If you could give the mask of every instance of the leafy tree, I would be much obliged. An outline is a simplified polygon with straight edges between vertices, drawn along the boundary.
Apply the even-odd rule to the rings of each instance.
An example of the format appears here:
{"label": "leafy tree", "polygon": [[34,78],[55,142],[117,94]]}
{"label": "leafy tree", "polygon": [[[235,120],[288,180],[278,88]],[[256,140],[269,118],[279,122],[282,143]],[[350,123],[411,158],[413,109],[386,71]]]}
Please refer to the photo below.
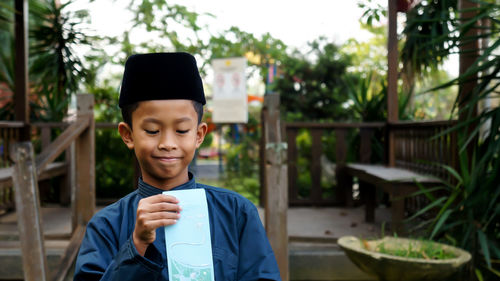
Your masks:
{"label": "leafy tree", "polygon": [[404,46],[401,52],[401,59],[404,64],[404,70],[408,76],[418,75],[422,78],[429,74],[434,74],[438,66],[441,66],[444,60],[457,46],[457,37],[459,34],[449,32],[455,29],[458,23],[457,6],[457,0],[446,0],[436,1],[423,1],[419,3],[406,14],[407,18],[405,27],[403,31],[405,38]]}
{"label": "leafy tree", "polygon": [[283,110],[287,115],[286,120],[292,121],[297,120],[336,121],[348,119],[350,117],[345,107],[348,99],[347,90],[347,84],[344,77],[349,75],[346,70],[350,63],[351,58],[340,51],[338,45],[328,42],[323,38],[310,43],[310,47],[309,56],[302,55],[297,51],[286,57],[281,63],[280,67],[282,74],[280,78],[276,80],[275,90],[281,94],[281,102]]}
{"label": "leafy tree", "polygon": [[367,31],[371,34],[371,38],[366,41],[360,41],[355,38],[348,39],[341,47],[341,51],[347,54],[351,57],[351,64],[348,68],[349,72],[365,73],[372,72],[376,72],[378,76],[383,76],[387,71],[387,26],[384,25],[376,26],[360,22],[361,28]]}
{"label": "leafy tree", "polygon": [[255,37],[253,34],[243,31],[237,27],[232,26],[229,30],[223,32],[217,36],[211,36],[207,46],[208,61],[215,58],[246,56],[250,67],[254,67],[254,70],[259,72],[264,83],[268,72],[268,66],[272,64],[280,64],[286,57],[287,46],[280,40],[272,37],[269,33],[264,34],[259,38]]}

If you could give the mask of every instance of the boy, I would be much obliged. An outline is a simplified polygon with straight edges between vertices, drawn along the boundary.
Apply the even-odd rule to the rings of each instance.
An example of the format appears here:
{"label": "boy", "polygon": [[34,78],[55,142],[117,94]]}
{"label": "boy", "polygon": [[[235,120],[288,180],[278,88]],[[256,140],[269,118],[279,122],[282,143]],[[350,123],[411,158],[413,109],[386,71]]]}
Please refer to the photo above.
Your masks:
{"label": "boy", "polygon": [[118,130],[127,147],[134,150],[141,168],[142,176],[135,191],[97,213],[89,223],[76,262],[75,280],[168,280],[164,226],[172,225],[182,218],[182,211],[176,198],[162,194],[164,190],[205,189],[208,206],[215,280],[280,280],[278,266],[255,207],[246,199],[234,192],[197,183],[187,169],[196,149],[202,143],[208,126],[201,122],[205,100],[202,83],[194,57],[186,53],[157,53],[131,56],[126,62],[119,101],[124,121],[119,124]]}

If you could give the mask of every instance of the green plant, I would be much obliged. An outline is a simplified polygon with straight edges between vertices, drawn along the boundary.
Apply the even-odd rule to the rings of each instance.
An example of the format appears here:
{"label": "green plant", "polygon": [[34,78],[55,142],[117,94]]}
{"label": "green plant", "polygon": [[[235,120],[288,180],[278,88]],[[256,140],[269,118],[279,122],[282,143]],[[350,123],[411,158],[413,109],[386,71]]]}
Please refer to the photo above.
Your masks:
{"label": "green plant", "polygon": [[[490,44],[484,47],[481,54],[472,66],[456,79],[428,91],[437,90],[470,82],[470,76],[474,73],[481,73],[473,90],[468,95],[457,98],[455,105],[459,115],[464,116],[456,127],[451,130],[457,130],[458,136],[460,166],[456,170],[451,167],[446,167],[452,176],[452,180],[443,182],[443,186],[430,189],[423,189],[422,193],[428,197],[431,203],[420,211],[417,215],[432,209],[437,210],[436,216],[421,225],[428,230],[430,239],[447,240],[472,253],[472,266],[474,275],[477,280],[497,280],[500,276],[500,172],[500,113],[499,106],[482,109],[477,115],[475,113],[479,103],[486,99],[498,99],[500,82],[500,57],[497,52],[500,42],[498,16],[500,12],[500,4],[487,1],[474,1],[480,4],[478,8],[470,9],[475,12],[475,17],[451,30],[452,34],[465,34],[472,28],[477,28],[476,22],[489,21],[491,25],[482,27],[481,33],[474,37],[468,37],[464,40],[478,40],[482,38],[490,38]],[[460,37],[453,42],[450,46],[459,45]],[[458,109],[459,99],[461,107]],[[480,128],[487,128],[484,132]]]}
{"label": "green plant", "polygon": [[132,191],[135,185],[134,182],[135,178],[134,175],[135,159],[133,155],[133,151],[129,151],[123,142],[117,130],[118,129],[100,129],[96,131],[96,194],[97,198],[120,198]]}
{"label": "green plant", "polygon": [[348,87],[347,88],[349,98],[352,103],[350,107],[355,114],[354,118],[364,121],[381,121],[386,120],[386,86],[374,72],[371,72],[367,74],[362,73],[357,76],[355,82],[354,79],[346,79]]}
{"label": "green plant", "polygon": [[35,83],[32,89],[37,96],[38,103],[41,107],[38,115],[42,120],[59,121],[63,118],[72,95],[76,93],[81,82],[86,76],[86,70],[82,62],[73,49],[77,45],[90,45],[89,37],[83,33],[79,27],[88,20],[89,14],[85,9],[74,12],[68,11],[67,7],[72,4],[73,0],[62,4],[52,0],[37,0],[30,3],[30,65],[31,81]]}
{"label": "green plant", "polygon": [[[467,156],[467,151],[463,150],[460,154],[461,169],[457,171],[449,167],[445,167],[454,177],[454,181],[443,182],[443,186],[430,189],[422,188],[422,193],[432,202],[413,216],[415,218],[432,209],[437,210],[436,216],[425,221],[418,227],[426,227],[431,239],[445,240],[472,253],[473,266],[477,272],[477,277],[480,281],[487,276],[484,269],[500,278],[499,266],[500,250],[499,240],[500,236],[500,225],[498,221],[500,214],[500,178],[498,174],[500,167],[500,160],[498,156],[500,148],[500,143],[497,136],[495,142],[487,141],[479,145],[470,162]],[[498,126],[500,122],[500,115],[494,119]],[[460,138],[462,143],[467,137],[463,134]],[[435,196],[436,192],[440,192],[441,196]],[[496,154],[491,156],[487,150]]]}
{"label": "green plant", "polygon": [[[90,45],[90,38],[83,33],[80,29],[81,24],[88,20],[89,15],[86,10],[71,12],[66,8],[74,1],[67,1],[63,4],[52,0],[30,0],[29,5],[29,64],[30,92],[32,96],[30,100],[31,118],[38,121],[42,120],[49,121],[62,121],[71,97],[77,91],[81,81],[85,79],[86,70],[81,60],[72,49],[77,45]],[[0,7],[0,84],[4,84],[10,91],[14,91],[14,48],[13,9],[12,4],[14,0],[9,3],[3,3]],[[2,112],[3,116],[8,117],[10,112]]]}
{"label": "green plant", "polygon": [[444,250],[441,245],[432,241],[420,239],[417,239],[419,246],[409,243],[407,247],[400,246],[396,247],[386,247],[384,242],[377,244],[375,248],[371,249],[368,245],[368,240],[361,239],[362,247],[366,249],[384,254],[396,256],[400,257],[421,259],[430,260],[439,260],[456,258],[455,254]]}
{"label": "green plant", "polygon": [[258,205],[260,192],[259,171],[259,154],[260,130],[257,116],[258,111],[250,110],[247,124],[243,126],[238,126],[238,131],[239,139],[237,144],[234,138],[236,134],[235,130],[237,125],[231,126],[227,131],[225,137],[229,145],[225,151],[225,171],[222,179],[224,187],[236,191]]}
{"label": "green plant", "polygon": [[455,0],[442,0],[438,1],[422,1],[407,13],[407,21],[403,33],[405,36],[404,46],[401,52],[401,59],[405,65],[403,69],[405,70],[407,75],[412,76],[414,74],[423,76],[433,72],[439,66],[450,53],[454,52],[453,48],[458,46],[459,42],[458,38],[459,34],[453,32],[459,24],[457,6],[459,1]]}

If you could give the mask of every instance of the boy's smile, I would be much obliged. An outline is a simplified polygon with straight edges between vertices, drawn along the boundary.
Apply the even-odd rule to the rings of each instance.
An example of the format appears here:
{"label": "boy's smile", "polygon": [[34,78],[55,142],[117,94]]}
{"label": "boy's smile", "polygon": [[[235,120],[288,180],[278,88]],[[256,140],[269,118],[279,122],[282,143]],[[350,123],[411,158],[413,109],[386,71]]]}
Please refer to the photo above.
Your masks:
{"label": "boy's smile", "polygon": [[142,101],[132,115],[132,128],[122,122],[119,126],[119,131],[127,147],[134,150],[140,165],[143,179],[147,183],[162,189],[168,190],[188,181],[188,165],[192,161],[195,151],[203,141],[208,126],[204,123],[198,124],[198,117],[191,100],[154,100],[154,101]]}

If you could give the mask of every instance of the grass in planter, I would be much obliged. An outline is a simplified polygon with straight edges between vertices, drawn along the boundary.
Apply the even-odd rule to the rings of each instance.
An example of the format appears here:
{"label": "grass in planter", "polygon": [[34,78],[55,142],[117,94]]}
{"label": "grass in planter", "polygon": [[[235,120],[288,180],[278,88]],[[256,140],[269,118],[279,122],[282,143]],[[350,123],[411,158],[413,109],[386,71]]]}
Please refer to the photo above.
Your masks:
{"label": "grass in planter", "polygon": [[411,242],[408,247],[409,248],[402,247],[394,249],[386,248],[384,242],[381,243],[373,250],[368,246],[368,240],[362,240],[362,244],[365,249],[383,254],[386,254],[400,257],[411,258],[423,259],[428,260],[439,260],[452,259],[458,257],[454,254],[444,250],[443,247],[431,241],[425,241],[421,240],[420,245],[422,246],[414,248],[414,246]]}

